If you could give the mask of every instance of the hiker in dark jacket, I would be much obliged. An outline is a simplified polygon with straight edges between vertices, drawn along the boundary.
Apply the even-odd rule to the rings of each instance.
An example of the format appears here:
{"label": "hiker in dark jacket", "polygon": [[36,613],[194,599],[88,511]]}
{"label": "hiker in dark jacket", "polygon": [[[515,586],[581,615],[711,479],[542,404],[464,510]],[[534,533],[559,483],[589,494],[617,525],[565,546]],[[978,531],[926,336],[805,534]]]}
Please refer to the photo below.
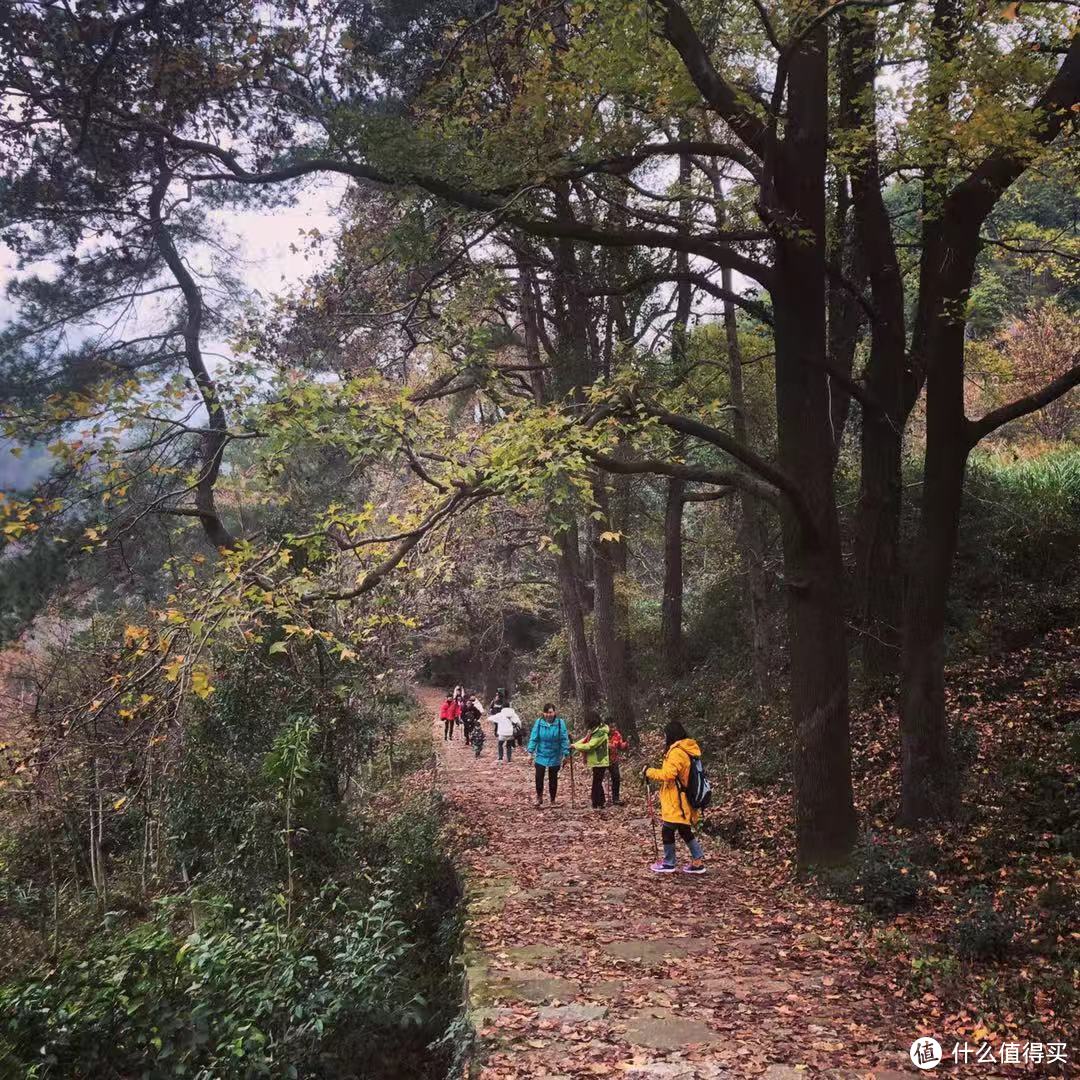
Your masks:
{"label": "hiker in dark jacket", "polygon": [[481,719],[481,712],[474,696],[469,695],[462,710],[461,717],[465,741],[469,743],[473,729]]}
{"label": "hiker in dark jacket", "polygon": [[475,758],[480,758],[485,740],[485,734],[483,730],[483,726],[478,720],[473,726],[469,741],[473,748]]}
{"label": "hiker in dark jacket", "polygon": [[558,774],[563,762],[570,754],[569,734],[564,720],[556,715],[555,704],[544,704],[543,715],[534,722],[531,730],[527,751],[533,758],[534,763],[537,807],[542,806],[544,779],[546,773],[550,803],[554,804],[558,785]]}
{"label": "hiker in dark jacket", "polygon": [[693,833],[692,826],[700,819],[700,812],[690,806],[685,790],[689,782],[692,757],[700,757],[701,751],[696,741],[688,737],[683,725],[678,721],[671,721],[665,728],[666,752],[661,768],[646,767],[643,771],[644,779],[660,783],[660,802],[664,859],[649,867],[655,873],[673,873],[677,870],[675,838],[677,832],[690,849],[691,862],[682,868],[684,873],[699,875],[706,873],[701,845]]}

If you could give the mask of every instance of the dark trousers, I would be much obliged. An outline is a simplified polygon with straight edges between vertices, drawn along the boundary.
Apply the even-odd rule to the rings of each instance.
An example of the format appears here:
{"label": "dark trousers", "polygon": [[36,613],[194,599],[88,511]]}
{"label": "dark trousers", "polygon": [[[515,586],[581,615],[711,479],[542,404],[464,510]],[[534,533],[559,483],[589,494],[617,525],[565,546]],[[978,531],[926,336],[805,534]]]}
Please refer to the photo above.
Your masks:
{"label": "dark trousers", "polygon": [[557,793],[559,769],[557,766],[551,767],[546,767],[539,764],[534,765],[537,800],[541,800],[543,796],[544,773],[547,773],[548,790],[550,801],[554,802]]}
{"label": "dark trousers", "polygon": [[621,781],[619,764],[615,762],[611,762],[609,766],[609,771],[611,791],[611,800],[614,805],[618,805],[620,801],[620,787]]}
{"label": "dark trousers", "polygon": [[676,833],[680,836],[690,849],[691,857],[695,862],[701,862],[703,854],[700,842],[693,834],[691,827],[684,823],[675,823],[663,821],[661,831],[662,840],[665,856],[664,862],[670,866],[674,866],[676,857],[675,839]]}
{"label": "dark trousers", "polygon": [[662,842],[666,844],[674,844],[676,833],[680,836],[688,846],[693,838],[693,832],[689,825],[681,823],[670,823],[666,821],[662,823],[661,832]]}
{"label": "dark trousers", "polygon": [[455,721],[452,717],[444,720],[444,741],[452,739],[454,731]]}
{"label": "dark trousers", "polygon": [[603,783],[606,766],[592,767],[592,778],[591,803],[593,808],[603,808],[605,805],[605,795]]}

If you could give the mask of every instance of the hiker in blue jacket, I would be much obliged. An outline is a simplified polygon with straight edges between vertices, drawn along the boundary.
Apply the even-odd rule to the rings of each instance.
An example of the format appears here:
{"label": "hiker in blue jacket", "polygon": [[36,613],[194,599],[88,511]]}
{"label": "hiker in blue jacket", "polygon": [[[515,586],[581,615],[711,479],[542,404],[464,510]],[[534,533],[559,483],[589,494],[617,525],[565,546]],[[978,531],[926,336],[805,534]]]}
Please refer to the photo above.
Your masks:
{"label": "hiker in blue jacket", "polygon": [[569,734],[565,721],[556,715],[555,705],[547,702],[543,709],[543,714],[532,726],[527,751],[533,758],[535,770],[536,806],[541,807],[543,803],[543,788],[545,771],[547,775],[550,802],[555,803],[558,784],[558,774],[563,762],[570,754]]}

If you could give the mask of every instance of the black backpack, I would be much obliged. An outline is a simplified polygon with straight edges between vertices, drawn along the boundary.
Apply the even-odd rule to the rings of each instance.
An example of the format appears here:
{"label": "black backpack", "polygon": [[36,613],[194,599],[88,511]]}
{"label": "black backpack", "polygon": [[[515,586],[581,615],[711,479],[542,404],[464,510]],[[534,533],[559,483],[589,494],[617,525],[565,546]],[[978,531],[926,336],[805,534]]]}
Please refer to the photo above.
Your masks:
{"label": "black backpack", "polygon": [[684,789],[680,783],[680,790],[684,793],[691,808],[697,810],[705,810],[711,802],[711,786],[704,772],[701,756],[688,755],[690,762],[688,781]]}

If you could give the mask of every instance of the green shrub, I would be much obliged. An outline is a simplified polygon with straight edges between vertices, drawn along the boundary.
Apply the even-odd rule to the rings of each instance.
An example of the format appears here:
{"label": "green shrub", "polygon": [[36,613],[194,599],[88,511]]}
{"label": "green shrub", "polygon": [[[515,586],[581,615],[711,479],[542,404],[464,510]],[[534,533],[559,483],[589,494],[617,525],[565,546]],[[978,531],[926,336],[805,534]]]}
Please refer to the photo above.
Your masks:
{"label": "green shrub", "polygon": [[921,898],[923,889],[922,874],[910,851],[903,845],[888,842],[872,833],[867,833],[860,840],[847,863],[839,866],[817,868],[817,880],[833,895],[847,902],[861,905],[878,917],[888,917],[913,908]]}
{"label": "green shrub", "polygon": [[[459,1044],[442,1039],[459,1011],[460,996],[454,960],[461,938],[459,883],[443,843],[439,802],[424,795],[387,814],[388,799],[372,804],[346,796],[357,764],[390,747],[412,707],[405,699],[373,696],[354,711],[321,684],[253,654],[221,677],[217,692],[190,718],[165,807],[161,868],[148,889],[139,882],[139,848],[142,820],[134,809],[110,822],[108,908],[103,914],[93,891],[50,886],[51,857],[43,844],[10,833],[0,849],[0,918],[20,962],[0,968],[0,1074],[51,1080],[149,1080],[177,1076],[210,1080],[292,1077],[324,1080],[443,1076]],[[398,741],[394,769],[365,768],[365,793],[373,795],[416,757],[408,740]],[[58,816],[49,835],[59,851],[68,841]],[[53,902],[61,901],[54,931]]]}
{"label": "green shrub", "polygon": [[225,907],[199,931],[182,935],[176,928],[180,904],[165,904],[155,919],[124,935],[99,937],[84,954],[0,990],[0,1032],[17,1060],[40,1077],[180,1076],[230,1078],[354,1075],[358,1053],[372,1063],[371,1075],[396,1076],[395,1059],[404,1029],[421,1024],[423,1002],[411,989],[412,944],[406,925],[397,915],[403,904],[399,894],[381,887],[359,904],[345,890],[324,893],[290,928],[285,925],[280,900],[254,912]]}
{"label": "green shrub", "polygon": [[1003,960],[1008,953],[1015,933],[1015,921],[995,908],[992,896],[981,891],[974,896],[968,914],[956,923],[951,936],[953,948],[959,958],[969,960]]}
{"label": "green shrub", "polygon": [[[887,843],[881,838],[869,832],[856,848],[847,872],[848,895],[878,917],[888,917],[913,908],[921,897],[923,885],[921,872],[906,848],[901,845]],[[844,884],[841,878],[841,893]]]}
{"label": "green shrub", "polygon": [[939,990],[952,984],[961,972],[961,966],[956,956],[928,954],[911,958],[908,982],[909,993],[920,994],[933,990]]}

